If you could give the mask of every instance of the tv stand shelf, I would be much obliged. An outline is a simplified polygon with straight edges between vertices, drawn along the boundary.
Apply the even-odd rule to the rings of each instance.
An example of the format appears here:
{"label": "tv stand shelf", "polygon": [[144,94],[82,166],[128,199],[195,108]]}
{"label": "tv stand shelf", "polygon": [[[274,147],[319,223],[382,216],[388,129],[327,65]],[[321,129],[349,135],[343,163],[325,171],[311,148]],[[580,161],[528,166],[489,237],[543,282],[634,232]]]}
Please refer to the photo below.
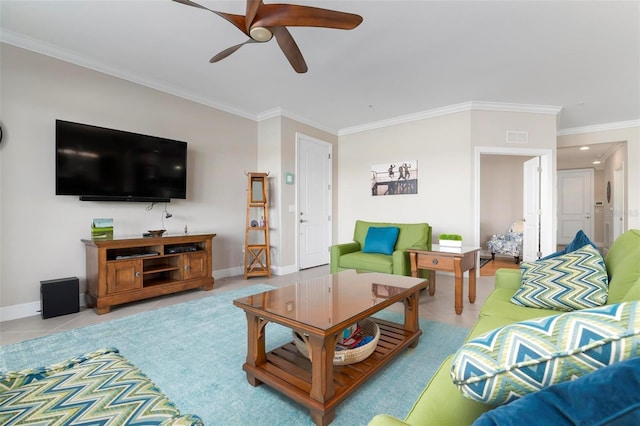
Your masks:
{"label": "tv stand shelf", "polygon": [[[83,239],[86,251],[86,261],[87,279],[86,299],[88,307],[95,307],[97,314],[108,313],[112,306],[196,288],[208,291],[213,289],[214,281],[212,274],[212,241],[216,234],[193,235],[97,240]],[[176,253],[171,251],[176,247],[180,247],[183,251]]]}

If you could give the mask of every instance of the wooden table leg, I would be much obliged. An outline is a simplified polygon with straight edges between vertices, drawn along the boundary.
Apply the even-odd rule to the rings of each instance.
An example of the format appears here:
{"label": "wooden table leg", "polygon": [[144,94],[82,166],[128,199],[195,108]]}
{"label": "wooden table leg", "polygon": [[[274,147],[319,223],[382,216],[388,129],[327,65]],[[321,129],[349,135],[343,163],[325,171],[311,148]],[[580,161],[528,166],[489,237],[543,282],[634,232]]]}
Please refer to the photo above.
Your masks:
{"label": "wooden table leg", "polygon": [[413,277],[418,277],[417,258],[417,253],[410,252],[409,255],[411,271]]}
{"label": "wooden table leg", "polygon": [[[333,361],[336,343],[336,335],[327,336],[326,338],[310,335],[309,338],[309,344],[312,372],[310,397],[323,404],[335,395],[335,389],[333,381]],[[333,419],[336,411],[332,409],[325,411],[324,415],[313,410],[310,410],[311,417],[317,425],[328,425]]]}
{"label": "wooden table leg", "polygon": [[429,293],[431,296],[435,295],[436,289],[436,274],[435,270],[428,270],[429,272],[428,280],[429,282]]}
{"label": "wooden table leg", "polygon": [[475,266],[469,270],[469,301],[472,305],[475,302],[476,298],[476,268]]}
{"label": "wooden table leg", "polygon": [[[246,362],[250,366],[255,367],[266,363],[265,340],[265,326],[268,322],[257,316],[248,312],[246,313],[248,329],[248,346]],[[258,380],[255,376],[247,372],[247,379],[250,384],[254,386],[259,386],[262,382]]]}
{"label": "wooden table leg", "polygon": [[[405,330],[413,333],[417,332],[420,328],[418,310],[419,312],[419,291],[418,291],[408,296],[404,301],[404,328]],[[415,349],[419,341],[417,339],[408,346]]]}
{"label": "wooden table leg", "polygon": [[461,314],[463,309],[463,275],[461,263],[462,258],[455,258],[454,261],[455,287],[455,299],[454,306],[456,314]]}

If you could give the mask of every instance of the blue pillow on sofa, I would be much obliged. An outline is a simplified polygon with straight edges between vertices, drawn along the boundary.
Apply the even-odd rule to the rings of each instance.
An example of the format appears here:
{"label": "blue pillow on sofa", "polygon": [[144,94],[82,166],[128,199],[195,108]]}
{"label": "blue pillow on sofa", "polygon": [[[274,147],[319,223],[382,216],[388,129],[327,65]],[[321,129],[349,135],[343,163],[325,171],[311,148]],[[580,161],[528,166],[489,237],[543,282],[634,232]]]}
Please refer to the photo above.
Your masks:
{"label": "blue pillow on sofa", "polygon": [[537,260],[546,260],[575,251],[581,248],[587,244],[589,244],[595,248],[598,249],[598,248],[588,237],[581,229],[576,234],[572,242],[569,243],[565,248],[561,250],[546,256]]}
{"label": "blue pillow on sofa", "polygon": [[392,254],[398,237],[399,231],[399,227],[369,227],[365,239],[364,248],[361,250],[365,253],[376,253],[388,255]]}
{"label": "blue pillow on sofa", "polygon": [[633,425],[640,424],[640,357],[635,357],[628,360],[618,362],[571,381],[560,383],[527,395],[510,403],[484,413],[474,422],[472,426],[520,426],[527,423],[522,419],[528,419],[534,424],[563,425]]}

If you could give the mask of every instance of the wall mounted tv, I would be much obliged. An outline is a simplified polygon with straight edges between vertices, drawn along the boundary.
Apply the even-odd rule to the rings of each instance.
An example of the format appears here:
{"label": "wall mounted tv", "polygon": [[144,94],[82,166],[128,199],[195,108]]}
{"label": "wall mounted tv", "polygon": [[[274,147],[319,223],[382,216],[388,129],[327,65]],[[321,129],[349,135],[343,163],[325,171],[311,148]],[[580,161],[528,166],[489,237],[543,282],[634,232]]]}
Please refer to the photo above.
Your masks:
{"label": "wall mounted tv", "polygon": [[172,199],[186,199],[187,153],[187,143],[178,141],[61,120],[56,120],[56,195],[78,195],[82,201],[117,201],[168,202]]}

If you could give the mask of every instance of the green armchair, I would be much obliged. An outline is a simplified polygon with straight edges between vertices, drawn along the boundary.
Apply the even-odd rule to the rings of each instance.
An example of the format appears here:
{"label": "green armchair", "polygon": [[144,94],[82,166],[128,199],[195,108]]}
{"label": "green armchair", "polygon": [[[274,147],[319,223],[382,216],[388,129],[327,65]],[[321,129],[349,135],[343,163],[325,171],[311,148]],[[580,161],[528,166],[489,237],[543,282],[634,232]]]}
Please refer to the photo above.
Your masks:
{"label": "green armchair", "polygon": [[[354,269],[361,271],[378,272],[400,275],[411,276],[410,258],[406,252],[407,248],[417,248],[431,249],[432,230],[429,224],[425,223],[410,224],[375,222],[369,222],[357,220],[355,226],[353,242],[333,245],[330,250],[330,272],[335,273],[343,270]],[[377,253],[366,253],[362,252],[369,227],[397,227],[399,231],[393,253],[389,255]]]}

